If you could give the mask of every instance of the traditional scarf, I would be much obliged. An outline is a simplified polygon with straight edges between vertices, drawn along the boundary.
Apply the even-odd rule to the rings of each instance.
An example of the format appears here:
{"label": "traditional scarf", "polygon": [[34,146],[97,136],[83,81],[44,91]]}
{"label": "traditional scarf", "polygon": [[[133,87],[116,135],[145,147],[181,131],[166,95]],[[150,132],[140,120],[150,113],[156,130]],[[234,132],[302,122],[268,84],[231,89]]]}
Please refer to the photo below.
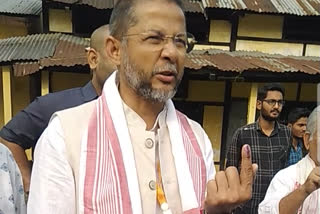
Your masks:
{"label": "traditional scarf", "polygon": [[[311,171],[315,168],[315,164],[308,154],[307,156],[297,163],[297,179],[294,190],[295,189],[296,189],[305,183]],[[300,214],[318,214],[320,210],[319,209],[319,203],[320,205],[319,196],[319,190],[316,190],[307,197],[302,205],[299,209],[297,213]]]}
{"label": "traditional scarf", "polygon": [[[88,130],[82,139],[80,162],[79,181],[79,212],[87,214],[95,213],[104,214],[142,214],[141,199],[135,162],[133,150],[120,95],[116,83],[116,72],[114,72],[105,83],[102,95],[98,99],[94,110],[90,120]],[[174,106],[171,100],[167,100],[166,104],[168,111],[166,121],[168,127],[176,169],[182,206],[182,210],[187,214],[200,213],[204,199],[205,192],[205,188],[207,181],[205,164],[202,152],[190,125],[185,115],[175,110]]]}

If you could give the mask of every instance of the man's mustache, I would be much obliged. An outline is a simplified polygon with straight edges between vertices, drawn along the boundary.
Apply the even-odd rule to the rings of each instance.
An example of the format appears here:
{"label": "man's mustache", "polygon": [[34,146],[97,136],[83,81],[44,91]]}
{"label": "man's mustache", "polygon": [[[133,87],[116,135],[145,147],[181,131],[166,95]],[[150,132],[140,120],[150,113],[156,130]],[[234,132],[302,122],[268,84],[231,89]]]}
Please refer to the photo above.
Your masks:
{"label": "man's mustache", "polygon": [[170,72],[172,75],[177,76],[178,74],[176,66],[173,64],[168,63],[168,64],[163,65],[165,66],[155,67],[152,73],[152,75],[160,74],[164,72]]}

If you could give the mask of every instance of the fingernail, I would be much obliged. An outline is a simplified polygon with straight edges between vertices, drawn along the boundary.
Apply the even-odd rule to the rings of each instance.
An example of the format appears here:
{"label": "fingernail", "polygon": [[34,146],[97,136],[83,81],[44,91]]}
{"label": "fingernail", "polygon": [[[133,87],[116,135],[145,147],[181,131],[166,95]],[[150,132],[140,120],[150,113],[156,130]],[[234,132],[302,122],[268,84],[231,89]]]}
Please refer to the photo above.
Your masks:
{"label": "fingernail", "polygon": [[244,150],[245,148],[245,151],[247,158],[250,158],[251,155],[251,151],[250,146],[246,144]]}

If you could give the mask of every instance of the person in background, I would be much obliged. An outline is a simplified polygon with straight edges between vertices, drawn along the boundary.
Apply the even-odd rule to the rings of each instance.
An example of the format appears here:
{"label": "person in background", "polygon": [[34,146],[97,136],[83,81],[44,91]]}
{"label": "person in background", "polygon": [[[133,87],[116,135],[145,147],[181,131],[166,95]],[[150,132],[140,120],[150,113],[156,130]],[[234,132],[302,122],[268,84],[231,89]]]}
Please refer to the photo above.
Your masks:
{"label": "person in background", "polygon": [[10,151],[7,147],[0,143],[0,214],[26,214],[27,209],[26,208],[25,197],[24,195],[22,179],[20,171]]}
{"label": "person in background", "polygon": [[310,113],[310,111],[306,108],[294,108],[288,115],[288,125],[287,125],[291,130],[292,136],[292,140],[291,145],[289,151],[288,166],[295,164],[305,156],[307,152],[304,146],[303,141],[303,137],[306,130],[307,120]]}
{"label": "person in background", "polygon": [[10,120],[0,131],[0,142],[8,147],[11,151],[20,169],[23,178],[24,190],[28,195],[29,190],[31,171],[31,165],[26,156],[25,150],[30,148],[34,149],[39,138],[42,133],[47,126],[51,117],[54,112],[76,106],[96,99],[101,93],[104,82],[107,78],[116,68],[110,61],[103,49],[106,39],[109,35],[109,27],[104,25],[95,30],[91,35],[90,46],[87,50],[87,57],[88,63],[92,72],[92,79],[83,87],[79,88],[75,88],[48,94],[44,96],[38,97],[29,105]]}
{"label": "person in background", "polygon": [[87,213],[114,214],[191,213],[201,213],[204,209],[210,214],[220,214],[228,212],[251,197],[252,182],[257,166],[251,162],[251,151],[248,145],[243,146],[241,173],[234,167],[215,173],[212,147],[208,137],[200,125],[176,110],[171,99],[175,94],[183,75],[185,58],[189,46],[185,19],[181,0],[118,0],[114,7],[110,19],[110,36],[107,40],[106,51],[113,63],[117,65],[118,70],[109,77],[104,85],[102,94],[98,99],[82,105],[55,113],[39,141],[35,151],[35,160],[32,174],[28,210],[31,214],[64,214]]}
{"label": "person in background", "polygon": [[297,163],[279,171],[272,180],[268,189],[265,197],[259,206],[259,214],[291,214],[295,213],[302,214],[316,214],[320,213],[320,172],[319,155],[318,153],[320,144],[319,131],[320,106],[317,106],[309,116],[305,133],[303,137],[304,146],[309,150],[309,153]]}
{"label": "person in background", "polygon": [[284,105],[284,88],[278,83],[268,83],[259,88],[258,91],[256,107],[260,114],[256,122],[244,126],[236,130],[233,136],[232,142],[228,148],[227,159],[227,166],[234,166],[240,169],[241,164],[241,160],[240,156],[243,145],[248,144],[252,147],[252,158],[253,162],[258,164],[259,168],[256,175],[253,185],[253,192],[252,199],[234,211],[235,214],[256,214],[258,211],[258,206],[264,197],[270,182],[273,177],[277,172],[285,167],[287,163],[287,152],[291,143],[291,136],[290,129],[277,121]]}

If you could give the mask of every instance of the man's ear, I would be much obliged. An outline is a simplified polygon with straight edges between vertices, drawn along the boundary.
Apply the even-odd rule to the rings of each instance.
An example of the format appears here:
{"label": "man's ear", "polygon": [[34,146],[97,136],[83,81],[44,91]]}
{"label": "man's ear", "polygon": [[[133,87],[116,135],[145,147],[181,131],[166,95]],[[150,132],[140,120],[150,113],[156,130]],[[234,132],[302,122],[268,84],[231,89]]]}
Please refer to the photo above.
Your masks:
{"label": "man's ear", "polygon": [[91,70],[92,70],[96,69],[98,62],[98,56],[96,50],[92,48],[90,48],[87,53],[87,59],[90,69]]}
{"label": "man's ear", "polygon": [[292,124],[290,123],[289,122],[287,126],[290,130],[292,128]]}
{"label": "man's ear", "polygon": [[310,142],[309,141],[310,137],[310,133],[309,132],[305,132],[303,138],[304,145],[307,150],[309,151],[309,150],[310,144],[309,146]]}
{"label": "man's ear", "polygon": [[262,102],[263,101],[257,100],[256,104],[256,108],[260,111],[262,107]]}
{"label": "man's ear", "polygon": [[111,62],[117,66],[121,65],[120,64],[121,58],[121,45],[120,41],[113,37],[114,36],[111,36],[107,37],[105,46],[106,50],[106,54],[107,56],[111,61]]}

